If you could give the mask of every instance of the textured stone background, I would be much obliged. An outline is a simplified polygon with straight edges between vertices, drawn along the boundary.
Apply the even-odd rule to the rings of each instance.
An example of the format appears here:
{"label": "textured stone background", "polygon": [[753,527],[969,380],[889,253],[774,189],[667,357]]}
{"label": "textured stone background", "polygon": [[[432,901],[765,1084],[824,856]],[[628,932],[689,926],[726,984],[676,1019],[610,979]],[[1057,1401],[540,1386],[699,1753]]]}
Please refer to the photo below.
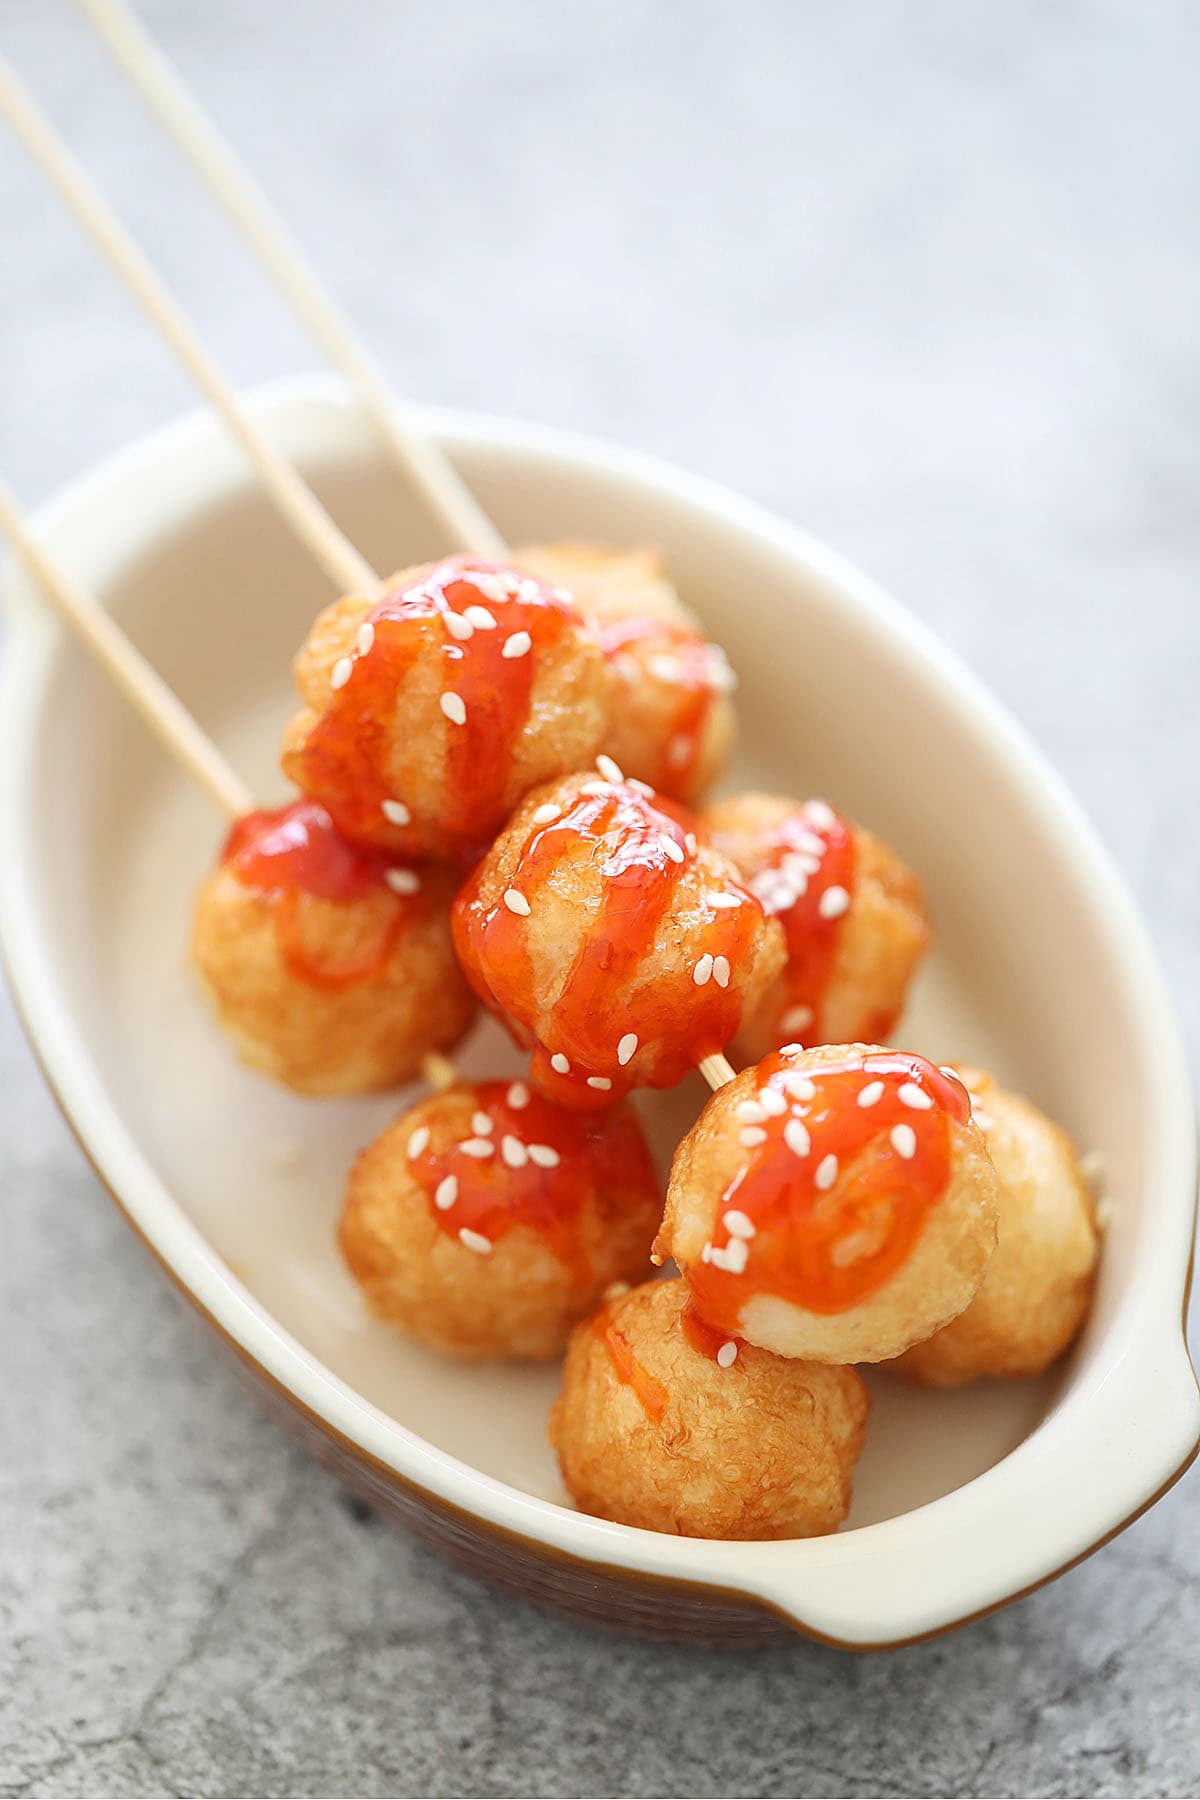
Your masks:
{"label": "textured stone background", "polygon": [[[968,656],[1067,773],[1146,908],[1195,1048],[1200,1027],[1200,857],[1195,824],[1200,748],[1200,430],[1199,109],[1200,17],[1181,0],[1010,0],[1002,7],[872,0],[844,4],[373,4],[368,0],[154,0],[145,9],[405,387],[418,394],[575,425],[663,452],[745,491],[844,546]],[[245,1396],[110,1208],[68,1137],[5,1010],[0,1040],[0,1794],[1005,1794],[1195,1794],[1200,1778],[1195,1679],[1200,1660],[1200,1480],[1193,1478],[1118,1542],[1050,1589],[951,1640],[859,1661],[806,1646],[755,1655],[684,1654],[600,1638],[485,1591],[353,1510]],[[31,501],[108,449],[190,405],[192,396],[10,143],[0,138],[0,466]],[[249,382],[313,360],[63,0],[2,0],[0,37],[156,254],[239,379]]]}

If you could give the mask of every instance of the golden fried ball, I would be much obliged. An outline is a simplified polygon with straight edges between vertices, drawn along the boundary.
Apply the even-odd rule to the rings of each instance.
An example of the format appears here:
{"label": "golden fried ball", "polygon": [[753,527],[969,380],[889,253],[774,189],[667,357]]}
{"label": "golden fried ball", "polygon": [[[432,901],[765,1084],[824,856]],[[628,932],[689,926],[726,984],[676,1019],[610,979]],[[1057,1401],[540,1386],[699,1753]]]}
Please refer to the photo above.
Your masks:
{"label": "golden fried ball", "polygon": [[581,1510],[619,1523],[684,1536],[731,1539],[778,1539],[816,1536],[834,1531],[849,1511],[853,1468],[863,1443],[868,1407],[866,1390],[854,1369],[776,1357],[749,1344],[717,1343],[689,1317],[687,1287],[675,1280],[649,1283],[613,1300],[571,1334],[561,1395],[552,1410],[549,1430],[566,1486]]}
{"label": "golden fried ball", "polygon": [[1068,1347],[1084,1321],[1091,1301],[1099,1247],[1094,1201],[1082,1176],[1075,1147],[1065,1133],[1024,1098],[998,1087],[990,1076],[964,1065],[957,1071],[971,1092],[975,1121],[984,1134],[998,1179],[998,1243],[979,1291],[968,1307],[940,1332],[907,1352],[896,1365],[902,1372],[931,1385],[950,1386],[982,1376],[1025,1377],[1040,1373]]}
{"label": "golden fried ball", "polygon": [[662,1209],[659,1184],[639,1125],[629,1108],[616,1108],[597,1118],[568,1114],[518,1080],[457,1087],[408,1111],[357,1159],[351,1174],[339,1231],[341,1251],[376,1315],[433,1349],[464,1358],[547,1358],[560,1354],[573,1324],[592,1310],[611,1283],[641,1279],[648,1270],[649,1246]]}
{"label": "golden fried ball", "polygon": [[639,778],[670,797],[693,805],[716,781],[729,758],[737,727],[730,697],[736,682],[722,650],[706,641],[666,576],[658,552],[647,548],[619,551],[568,543],[531,547],[515,554],[520,565],[567,588],[595,625],[608,666],[610,720],[603,746],[628,776]]}
{"label": "golden fried ball", "polygon": [[734,1043],[738,1060],[756,1060],[784,1042],[886,1042],[893,1034],[910,982],[932,936],[927,907],[918,879],[880,838],[843,818],[826,805],[750,791],[714,804],[701,815],[702,828],[714,846],[730,857],[769,912],[780,919],[788,944],[788,965]]}
{"label": "golden fried ball", "polygon": [[581,611],[599,624],[615,623],[634,614],[664,623],[676,623],[696,630],[697,617],[685,606],[665,570],[661,553],[650,545],[621,549],[575,541],[563,542],[525,546],[513,551],[514,564],[545,581],[569,589]]}
{"label": "golden fried ball", "polygon": [[451,1049],[468,1030],[476,1006],[450,943],[450,906],[457,880],[447,870],[393,868],[388,860],[353,848],[338,838],[322,808],[302,802],[277,812],[252,814],[233,830],[223,859],[200,888],[194,914],[190,958],[243,1062],[298,1092],[313,1095],[343,1095],[397,1086],[414,1077],[426,1052]]}
{"label": "golden fried ball", "polygon": [[526,791],[541,781],[588,763],[601,744],[608,712],[605,662],[593,632],[566,594],[520,572],[460,556],[393,576],[382,600],[349,595],[321,613],[294,665],[303,708],[285,732],[281,764],[287,777],[327,809],[344,835],[407,855],[464,859],[479,853]]}
{"label": "golden fried ball", "polygon": [[883,1361],[898,1355],[964,1311],[980,1287],[996,1241],[997,1181],[982,1134],[971,1121],[969,1100],[959,1081],[918,1056],[860,1044],[778,1051],[716,1092],[675,1155],[655,1258],[674,1256],[688,1282],[698,1312],[713,1326],[781,1355],[834,1363]]}
{"label": "golden fried ball", "polygon": [[669,1086],[729,1040],[784,961],[782,932],[738,879],[728,859],[697,842],[689,816],[607,769],[607,774],[570,776],[530,794],[460,892],[454,908],[454,937],[459,956],[475,991],[506,1023],[520,1044],[533,1047],[532,1075],[539,1088],[566,1106],[603,1108],[637,1085]]}

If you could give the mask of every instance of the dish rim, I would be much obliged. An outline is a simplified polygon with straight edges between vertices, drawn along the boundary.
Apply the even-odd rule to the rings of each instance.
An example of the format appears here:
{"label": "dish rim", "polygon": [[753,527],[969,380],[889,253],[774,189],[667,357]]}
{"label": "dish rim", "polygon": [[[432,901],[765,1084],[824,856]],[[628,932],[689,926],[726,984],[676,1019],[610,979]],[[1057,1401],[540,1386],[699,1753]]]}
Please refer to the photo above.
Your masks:
{"label": "dish rim", "polygon": [[[1200,1451],[1200,1399],[1185,1336],[1196,1183],[1194,1114],[1186,1055],[1148,936],[1119,875],[1077,803],[1021,727],[951,650],[838,553],[750,502],[652,457],[583,435],[474,412],[422,407],[418,421],[451,448],[519,459],[553,456],[586,477],[620,477],[650,496],[684,502],[776,549],[793,567],[825,582],[900,663],[920,662],[970,730],[999,749],[1024,802],[1046,808],[1087,873],[1095,907],[1131,965],[1148,1036],[1154,1041],[1164,1154],[1173,1172],[1163,1199],[1162,1245],[1143,1271],[1142,1322],[1104,1378],[1106,1405],[1084,1420],[1079,1394],[1056,1406],[1010,1454],[974,1480],[908,1513],[828,1538],[761,1543],[675,1538],[594,1519],[519,1490],[445,1453],[367,1402],[280,1327],[218,1257],[147,1163],[105,1095],[99,1069],[55,995],[49,937],[42,945],[33,884],[22,868],[25,813],[36,782],[36,750],[47,689],[68,640],[19,575],[10,580],[12,629],[0,689],[0,745],[14,803],[0,812],[0,941],[17,1010],[51,1091],[101,1181],[172,1279],[233,1348],[325,1433],[433,1506],[590,1572],[658,1582],[773,1611],[806,1635],[848,1648],[881,1648],[934,1635],[1019,1598],[1092,1552],[1168,1491]],[[1026,1542],[1024,1580],[976,1581],[957,1603],[950,1592],[873,1609],[850,1595],[855,1560],[862,1575],[901,1556],[937,1571],[948,1526],[970,1538],[987,1513],[1046,1492],[1047,1435],[1075,1443],[1070,1465],[1090,1446],[1100,1468],[1105,1418],[1127,1425],[1140,1381],[1153,1379],[1161,1393],[1153,1416],[1139,1420],[1138,1476],[1115,1483],[1102,1532],[1062,1520]],[[60,544],[111,495],[153,469],[188,487],[217,486],[235,454],[214,417],[192,413],[136,440],[64,488],[35,513],[35,528]],[[249,403],[283,441],[291,431],[335,463],[369,447],[369,439],[339,382],[305,375],[254,390]],[[135,521],[124,528],[132,555],[155,531]]]}

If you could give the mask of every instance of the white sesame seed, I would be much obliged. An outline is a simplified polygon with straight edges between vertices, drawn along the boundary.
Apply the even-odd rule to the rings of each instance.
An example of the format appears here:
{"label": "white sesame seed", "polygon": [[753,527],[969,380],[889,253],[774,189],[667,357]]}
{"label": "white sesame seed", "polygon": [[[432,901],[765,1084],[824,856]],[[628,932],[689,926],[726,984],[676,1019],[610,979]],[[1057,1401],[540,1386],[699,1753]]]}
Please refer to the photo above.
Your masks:
{"label": "white sesame seed", "polygon": [[550,597],[555,600],[563,604],[574,604],[574,597],[569,589],[562,587],[555,587],[550,590]]}
{"label": "white sesame seed", "polygon": [[787,1111],[787,1101],[783,1093],[769,1087],[764,1087],[758,1091],[758,1102],[767,1116],[780,1116]]}
{"label": "white sesame seed", "polygon": [[540,591],[539,581],[526,577],[518,581],[516,588],[516,597],[526,601],[538,599]]}
{"label": "white sesame seed", "polygon": [[622,1037],[617,1046],[617,1059],[620,1066],[626,1066],[638,1049],[639,1039],[637,1033],[629,1032]]}
{"label": "white sesame seed", "polygon": [[662,833],[659,837],[659,844],[667,856],[673,861],[679,864],[683,863],[685,859],[684,849],[677,843],[675,839],[666,833]]}
{"label": "white sesame seed", "polygon": [[463,725],[466,721],[466,709],[465,704],[461,696],[455,692],[449,691],[442,694],[439,702],[440,708],[445,717],[453,723]]}
{"label": "white sesame seed", "polygon": [[698,847],[698,842],[694,832],[688,831],[685,835],[685,849],[688,854],[696,855]]}
{"label": "white sesame seed", "polygon": [[817,859],[819,865],[829,847],[827,841],[814,833],[802,830],[795,834],[794,843],[797,851],[803,852]]}
{"label": "white sesame seed", "polygon": [[536,1143],[528,1145],[528,1155],[530,1160],[540,1167],[550,1169],[557,1167],[561,1160],[558,1152],[550,1146],[543,1144]]}
{"label": "white sesame seed", "polygon": [[[470,605],[464,609],[463,616],[477,630],[489,630],[496,629],[496,621],[493,615],[484,607],[480,605]],[[488,597],[500,600],[504,598],[502,592]]]}
{"label": "white sesame seed", "polygon": [[471,1137],[461,1142],[458,1146],[462,1153],[472,1158],[482,1160],[494,1153],[494,1145],[488,1137]]}
{"label": "white sesame seed", "polygon": [[680,659],[667,653],[655,653],[648,658],[646,665],[648,671],[657,679],[666,683],[672,683],[680,679],[683,672],[683,666]]}
{"label": "white sesame seed", "polygon": [[808,801],[803,810],[821,828],[828,829],[836,824],[836,815],[828,803],[821,799],[813,799]]}
{"label": "white sesame seed", "polygon": [[786,1071],[781,1080],[782,1088],[795,1099],[801,1101],[810,1101],[815,1095],[815,1086],[810,1077],[799,1071]]}
{"label": "white sesame seed", "polygon": [[382,801],[381,811],[390,822],[398,826],[407,826],[411,821],[411,811],[403,802],[391,799]]}
{"label": "white sesame seed", "polygon": [[490,1254],[493,1248],[492,1241],[485,1236],[467,1227],[461,1227],[458,1233],[459,1239],[463,1246],[474,1253],[482,1255]]}
{"label": "white sesame seed", "polygon": [[532,816],[533,825],[541,826],[552,822],[561,816],[561,807],[552,802],[546,802],[537,808]]}
{"label": "white sesame seed", "polygon": [[[506,579],[489,571],[467,571],[462,578],[474,585],[485,597],[497,604],[502,603],[508,598],[509,590]],[[480,608],[473,609],[467,608],[468,613],[472,610],[484,610]]]}
{"label": "white sesame seed", "polygon": [[446,628],[455,639],[462,641],[469,640],[474,634],[474,627],[468,619],[452,610],[448,610],[442,617]]}
{"label": "white sesame seed", "polygon": [[582,784],[579,790],[579,794],[590,797],[601,797],[608,798],[610,785],[602,780],[594,779]]}
{"label": "white sesame seed", "polygon": [[532,639],[529,632],[523,630],[512,634],[506,639],[501,652],[503,658],[510,659],[516,659],[525,656],[530,650],[532,646]]}
{"label": "white sesame seed", "polygon": [[932,1109],[934,1103],[931,1097],[924,1092],[915,1082],[905,1082],[898,1091],[898,1098],[902,1104],[914,1110],[923,1111]]}
{"label": "white sesame seed", "polygon": [[713,976],[718,986],[724,989],[728,987],[731,976],[731,969],[728,959],[722,955],[718,955],[713,961]]}
{"label": "white sesame seed", "polygon": [[408,1140],[406,1154],[409,1159],[415,1159],[421,1156],[429,1144],[431,1134],[428,1126],[421,1126],[414,1131]]}
{"label": "white sesame seed", "polygon": [[850,908],[850,896],[845,888],[835,884],[826,889],[822,894],[818,903],[818,912],[823,919],[831,920],[840,917]]}
{"label": "white sesame seed", "polygon": [[704,1263],[710,1263],[712,1259],[713,1247],[711,1242],[706,1242],[701,1251],[701,1261]]}
{"label": "white sesame seed", "polygon": [[647,783],[638,778],[629,778],[626,785],[631,788],[645,798],[655,798],[655,789]]}
{"label": "white sesame seed", "polygon": [[490,1115],[482,1111],[475,1111],[472,1120],[472,1129],[477,1136],[484,1137],[490,1136],[494,1131],[494,1122]]}
{"label": "white sesame seed", "polygon": [[831,1188],[837,1179],[839,1166],[837,1156],[831,1153],[825,1156],[818,1165],[814,1177],[815,1184],[818,1189],[827,1190]]}
{"label": "white sesame seed", "polygon": [[738,1353],[738,1344],[733,1340],[728,1340],[721,1345],[716,1354],[717,1363],[723,1368],[729,1368],[736,1361]]}
{"label": "white sesame seed", "polygon": [[740,907],[743,902],[740,896],[722,890],[709,896],[709,903],[712,907],[720,909],[729,909]]}
{"label": "white sesame seed", "polygon": [[418,892],[421,885],[420,878],[413,870],[395,868],[385,871],[385,880],[389,888],[398,894],[409,896]]}
{"label": "white sesame seed", "polygon": [[811,1138],[807,1128],[799,1118],[794,1117],[789,1119],[784,1128],[784,1142],[796,1157],[807,1157],[811,1150]]}
{"label": "white sesame seed", "polygon": [[501,1147],[502,1158],[506,1165],[513,1169],[519,1169],[525,1166],[528,1160],[528,1152],[523,1142],[511,1134],[505,1134],[502,1140]]}
{"label": "white sesame seed", "polygon": [[507,1091],[506,1099],[509,1106],[514,1110],[522,1110],[528,1106],[530,1099],[530,1091],[526,1084],[518,1081],[511,1084]]}
{"label": "white sesame seed", "polygon": [[690,735],[680,734],[671,739],[667,751],[668,761],[672,767],[679,768],[685,765],[693,753],[693,739]]}
{"label": "white sesame seed", "polygon": [[354,663],[352,657],[343,657],[334,664],[330,677],[330,687],[335,691],[341,689],[348,681],[353,670]]}
{"label": "white sesame seed", "polygon": [[857,1097],[857,1105],[861,1108],[868,1108],[874,1106],[882,1097],[885,1091],[883,1082],[878,1079],[869,1083],[861,1089]]}
{"label": "white sesame seed", "polygon": [[912,1126],[906,1123],[895,1125],[890,1134],[890,1140],[894,1148],[900,1156],[906,1160],[910,1159],[915,1155],[917,1139]]}
{"label": "white sesame seed", "polygon": [[613,758],[607,754],[601,753],[595,758],[595,766],[603,778],[610,783],[623,784],[624,779],[623,771]]}
{"label": "white sesame seed", "polygon": [[739,1209],[731,1209],[724,1214],[723,1222],[728,1233],[733,1236],[748,1239],[752,1239],[756,1234],[756,1229],[753,1222],[745,1212]]}
{"label": "white sesame seed", "polygon": [[977,1127],[985,1133],[993,1129],[995,1122],[993,1116],[979,1108],[972,1108],[972,1119]]}
{"label": "white sesame seed", "polygon": [[757,1125],[744,1126],[739,1135],[739,1141],[742,1146],[748,1148],[753,1148],[765,1142],[768,1135],[764,1127]]}
{"label": "white sesame seed", "polygon": [[456,1175],[447,1175],[439,1184],[435,1192],[435,1204],[438,1209],[443,1211],[451,1209],[456,1202],[458,1195],[458,1181]]}
{"label": "white sesame seed", "polygon": [[804,1005],[797,1005],[787,1010],[781,1021],[781,1028],[788,1033],[802,1032],[812,1024],[814,1016],[812,1007]]}
{"label": "white sesame seed", "polygon": [[622,1280],[616,1280],[608,1284],[603,1292],[602,1299],[606,1302],[610,1302],[622,1297],[630,1291],[630,1283]]}
{"label": "white sesame seed", "polygon": [[510,888],[504,892],[503,898],[506,908],[515,915],[522,917],[528,917],[531,913],[531,905],[525,895],[515,888]]}
{"label": "white sesame seed", "polygon": [[768,1116],[765,1108],[757,1100],[747,1099],[738,1103],[735,1108],[735,1115],[744,1122],[750,1124],[762,1124]]}
{"label": "white sesame seed", "polygon": [[373,647],[375,638],[375,627],[368,619],[360,625],[356,639],[358,654],[365,656],[369,654]]}
{"label": "white sesame seed", "polygon": [[712,976],[714,965],[714,957],[709,953],[704,953],[696,962],[693,969],[693,980],[696,986],[704,986]]}
{"label": "white sesame seed", "polygon": [[610,1090],[612,1086],[612,1082],[610,1078],[599,1076],[589,1076],[587,1079],[587,1084],[590,1088],[602,1091]]}
{"label": "white sesame seed", "polygon": [[946,1065],[941,1065],[938,1069],[942,1074],[955,1080],[962,1080],[955,1069]]}
{"label": "white sesame seed", "polygon": [[555,1053],[551,1058],[551,1066],[554,1071],[565,1076],[570,1072],[570,1061],[563,1053]]}
{"label": "white sesame seed", "polygon": [[724,1248],[713,1247],[709,1259],[712,1264],[728,1272],[739,1274],[745,1271],[748,1261],[748,1246],[744,1240],[734,1236]]}

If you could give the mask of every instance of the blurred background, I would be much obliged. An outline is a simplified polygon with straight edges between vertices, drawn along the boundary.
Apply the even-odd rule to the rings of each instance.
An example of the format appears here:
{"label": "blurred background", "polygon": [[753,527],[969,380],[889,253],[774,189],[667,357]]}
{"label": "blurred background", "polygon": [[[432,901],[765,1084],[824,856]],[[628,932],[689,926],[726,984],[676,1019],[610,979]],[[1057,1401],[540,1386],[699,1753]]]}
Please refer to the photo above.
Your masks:
{"label": "blurred background", "polygon": [[[138,10],[251,165],[403,393],[587,430],[682,461],[833,541],[950,641],[1021,718],[1080,796],[1146,911],[1195,1052],[1200,1048],[1200,706],[1199,13],[1181,0],[1016,0],[988,9],[932,0],[542,3],[145,0]],[[294,1451],[220,1363],[102,1196],[44,1091],[5,1002],[0,1019],[0,1619],[0,1793],[1189,1793],[1200,1783],[1192,1682],[1200,1651],[1200,1484],[1193,1478],[1122,1539],[1053,1588],[949,1640],[866,1662],[809,1647],[733,1656],[650,1649],[596,1637],[479,1588],[372,1521]],[[29,504],[130,438],[193,406],[193,394],[12,140],[0,131],[0,468]],[[243,385],[313,365],[314,354],[67,0],[3,0],[0,41]]]}

